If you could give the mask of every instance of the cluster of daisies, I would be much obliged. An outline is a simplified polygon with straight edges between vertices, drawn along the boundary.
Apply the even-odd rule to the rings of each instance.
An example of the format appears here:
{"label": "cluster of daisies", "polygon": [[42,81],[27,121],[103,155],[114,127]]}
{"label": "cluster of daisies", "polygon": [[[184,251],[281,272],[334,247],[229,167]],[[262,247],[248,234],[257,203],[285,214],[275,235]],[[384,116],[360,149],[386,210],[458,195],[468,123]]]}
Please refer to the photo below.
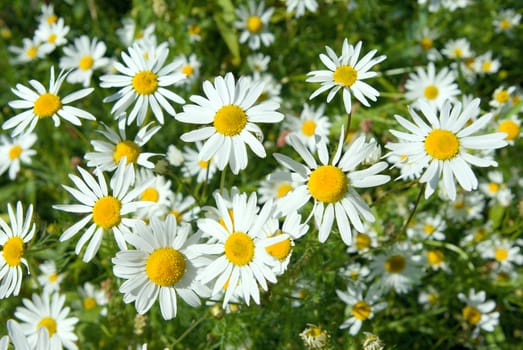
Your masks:
{"label": "cluster of daisies", "polygon": [[[268,72],[270,57],[255,51],[246,59],[253,75],[235,77],[231,71],[201,83],[202,95],[181,96],[199,84],[200,61],[195,55],[170,57],[169,43],[157,41],[154,24],[141,31],[128,19],[116,33],[126,48],[119,57],[105,57],[107,48],[103,41],[83,35],[66,47],[68,28],[50,6],[43,6],[34,38],[24,40],[24,48],[11,48],[19,63],[42,59],[59,46],[64,46],[58,73],[52,65],[48,84],[33,80],[10,89],[18,99],[9,102],[10,107],[20,111],[1,125],[10,135],[0,135],[0,174],[7,172],[11,181],[36,154],[37,136],[49,117],[57,128],[63,121],[72,129],[98,121],[97,136],[90,140],[91,149],[63,187],[71,203],[55,203],[52,208],[70,218],[58,241],[76,240],[74,252],[87,264],[101,257],[102,246],[116,251],[110,260],[124,303],[133,304],[138,314],[145,315],[157,302],[164,320],[176,318],[179,300],[192,307],[215,303],[225,309],[234,304],[262,304],[262,296],[292,264],[293,249],[305,235],[316,236],[321,244],[337,233],[351,261],[339,271],[347,285],[335,290],[340,302],[346,304],[346,320],[338,326],[354,336],[389,305],[384,296],[390,292],[400,298],[414,290],[428,274],[453,275],[447,256],[461,253],[489,266],[492,281],[514,279],[516,268],[523,264],[522,241],[494,233],[484,214],[488,208],[507,207],[523,192],[523,184],[494,169],[486,174],[472,169],[497,167],[496,150],[516,144],[521,134],[518,113],[511,113],[521,100],[517,87],[501,85],[493,91],[486,114],[480,107],[480,99],[462,94],[456,81],[460,73],[473,80],[498,71],[502,63],[489,53],[474,58],[468,41],[461,37],[438,52],[431,45],[435,37],[427,28],[420,43],[430,62],[407,76],[404,99],[409,105],[407,114],[394,116],[389,141],[382,146],[366,133],[350,136],[350,123],[335,130],[323,104],[303,103],[299,116],[281,113],[280,85]],[[52,261],[41,264],[38,291],[23,301],[7,324],[9,338],[16,348],[77,349],[76,323],[59,284],[64,277]],[[369,108],[381,93],[366,81],[379,75],[374,67],[387,60],[374,49],[365,52],[361,40],[353,45],[345,38],[338,53],[328,45],[318,58],[325,68],[308,72],[306,82],[315,85],[309,101],[325,93],[328,105],[339,95],[349,123],[355,102]],[[25,209],[21,203],[7,206],[9,221],[0,220],[0,299],[21,294],[24,272],[30,268],[24,254],[29,250],[37,232],[31,204]],[[201,203],[200,198],[174,189],[179,185],[157,171],[156,160],[163,156],[175,170],[205,189],[216,173],[239,175],[253,162],[268,157],[264,134],[266,126],[281,130],[278,146],[287,151],[270,155],[279,167],[257,182],[258,192],[245,192],[236,187],[210,191],[212,201]],[[382,219],[373,208],[368,192],[392,182],[416,188],[420,194],[414,207],[397,204],[400,215],[409,216],[402,233],[389,237],[375,229]],[[274,9],[262,2],[249,1],[247,6],[239,6],[235,26],[240,32],[238,40],[254,51],[272,45],[276,38],[268,29]],[[482,331],[491,332],[500,320],[496,304],[484,291],[467,287],[467,293],[456,293],[459,320],[468,325],[474,338]],[[170,122],[192,129],[181,134],[182,148],[172,144],[163,153],[146,152],[147,144]],[[102,315],[106,313],[107,289],[86,282],[78,291],[80,311],[98,307]],[[111,104],[111,119],[103,121],[86,110],[99,73],[99,87],[112,93],[102,101]],[[429,285],[419,291],[418,302],[425,309],[442,304],[437,286]],[[317,1],[287,1],[287,11],[297,17],[317,11]],[[326,341],[326,333],[313,325],[300,335],[311,348]],[[425,200],[440,200],[444,208],[437,213],[422,212],[414,215],[423,194]],[[461,242],[448,238],[453,227],[472,222]],[[446,1],[430,1],[429,9],[467,7],[467,0],[452,6]],[[61,88],[66,84],[82,84],[82,88],[67,94]],[[519,22],[519,17],[497,23],[506,30]],[[199,29],[190,25],[190,40],[199,41]],[[7,348],[8,338],[0,339],[0,349]]]}

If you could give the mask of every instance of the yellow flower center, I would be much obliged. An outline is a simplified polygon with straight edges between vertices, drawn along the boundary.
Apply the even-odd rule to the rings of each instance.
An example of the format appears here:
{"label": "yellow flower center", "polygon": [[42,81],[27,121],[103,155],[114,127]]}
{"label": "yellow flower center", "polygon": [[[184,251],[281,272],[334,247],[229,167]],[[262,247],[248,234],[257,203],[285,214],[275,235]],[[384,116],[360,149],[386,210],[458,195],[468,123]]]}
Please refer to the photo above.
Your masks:
{"label": "yellow flower center", "polygon": [[97,200],[93,207],[92,214],[93,212],[93,221],[99,226],[105,229],[108,229],[119,224],[121,220],[120,209],[121,211],[121,202],[117,198],[110,196],[106,196]]}
{"label": "yellow flower center", "polygon": [[192,24],[188,26],[188,34],[192,36],[199,35],[201,32],[201,27],[199,25],[195,24]]}
{"label": "yellow flower center", "polygon": [[277,198],[281,198],[285,196],[286,194],[292,190],[293,190],[293,186],[287,183],[285,183],[278,186],[277,191]]}
{"label": "yellow flower center", "polygon": [[8,239],[4,245],[2,253],[7,265],[11,267],[15,267],[20,265],[24,250],[22,238],[18,237],[19,236],[15,236]]}
{"label": "yellow flower center", "polygon": [[143,201],[158,202],[159,197],[159,193],[158,192],[155,188],[151,187],[147,188],[142,192],[141,198],[142,200]]}
{"label": "yellow flower center", "polygon": [[49,35],[48,40],[49,43],[51,44],[55,44],[57,37],[57,35],[53,33],[54,34]]}
{"label": "yellow flower center", "polygon": [[502,91],[498,91],[495,95],[494,98],[497,102],[502,104],[505,103],[510,100],[510,95],[508,91],[506,90],[500,90]]}
{"label": "yellow flower center", "polygon": [[499,191],[500,187],[500,185],[496,183],[492,182],[491,181],[488,185],[489,192],[493,193],[497,193]]}
{"label": "yellow flower center", "polygon": [[43,118],[50,117],[56,113],[62,106],[61,100],[57,95],[49,93],[44,93],[38,97],[34,103],[34,112],[39,118]]}
{"label": "yellow flower center", "polygon": [[186,259],[184,255],[174,248],[168,247],[155,249],[149,256],[146,263],[146,274],[152,282],[160,286],[171,286],[178,282],[184,275],[186,267]]}
{"label": "yellow flower center", "polygon": [[312,120],[305,120],[307,121],[303,122],[301,129],[304,135],[309,136],[313,136],[315,132],[316,127],[316,123]]}
{"label": "yellow flower center", "polygon": [[432,305],[434,305],[438,303],[439,299],[439,295],[436,293],[429,293],[427,296],[428,303]]}
{"label": "yellow flower center", "polygon": [[38,331],[41,327],[45,327],[48,331],[49,337],[52,337],[56,332],[57,328],[57,324],[55,320],[51,317],[45,317],[41,319],[37,325],[37,329]]}
{"label": "yellow flower center", "polygon": [[509,253],[506,249],[502,248],[497,248],[495,251],[495,259],[500,262],[504,261],[508,258],[509,254]]}
{"label": "yellow flower center", "polygon": [[200,160],[198,163],[201,168],[206,169],[207,169],[209,165],[209,161],[206,161]]}
{"label": "yellow flower center", "polygon": [[519,136],[520,132],[520,126],[515,122],[511,120],[505,120],[500,123],[498,129],[499,132],[504,132],[507,134],[506,139],[509,140],[514,140]]}
{"label": "yellow flower center", "polygon": [[485,229],[483,228],[481,228],[477,230],[474,236],[474,240],[477,242],[482,241],[485,237],[487,233]]}
{"label": "yellow flower center", "polygon": [[33,46],[26,50],[26,54],[30,59],[34,59],[37,55],[38,51],[37,47],[35,47]]}
{"label": "yellow flower center", "polygon": [[424,227],[424,231],[428,236],[429,234],[429,236],[433,234],[436,229],[433,225],[427,224],[425,224]]}
{"label": "yellow flower center", "polygon": [[255,15],[256,16],[251,16],[248,18],[246,26],[249,31],[253,33],[259,33],[263,28],[263,23],[260,17]]}
{"label": "yellow flower center", "polygon": [[437,98],[439,94],[439,92],[438,88],[434,85],[428,85],[424,90],[424,94],[425,98],[429,100],[433,100]]}
{"label": "yellow flower center", "polygon": [[475,58],[473,57],[469,57],[464,60],[464,62],[465,66],[469,69],[472,69],[473,65],[475,61]]}
{"label": "yellow flower center", "polygon": [[[290,254],[291,248],[291,240],[288,238],[282,241],[266,247],[266,251],[272,256],[281,261],[282,261]],[[275,235],[277,236],[282,234],[281,230]]]}
{"label": "yellow flower center", "polygon": [[520,96],[516,95],[515,94],[512,98],[512,102],[514,105],[518,104],[521,100]]}
{"label": "yellow flower center", "polygon": [[217,111],[214,117],[214,126],[217,132],[223,135],[228,136],[234,136],[239,134],[243,130],[247,123],[247,116],[243,110],[243,109],[236,105],[232,104],[224,106]]}
{"label": "yellow flower center", "polygon": [[97,302],[96,302],[95,298],[90,297],[86,297],[85,299],[84,297],[83,303],[84,309],[88,310],[93,308],[97,306]]}
{"label": "yellow flower center", "polygon": [[241,232],[233,232],[227,239],[224,246],[225,254],[228,260],[232,263],[239,266],[247,265],[253,260],[255,247],[253,239],[245,233]]}
{"label": "yellow flower center", "polygon": [[439,129],[434,129],[427,136],[424,142],[426,152],[433,158],[440,160],[448,160],[455,157],[459,152],[460,145],[459,140],[455,134],[447,130]]}
{"label": "yellow flower center", "polygon": [[492,62],[490,61],[485,61],[482,66],[482,70],[485,72],[490,72],[492,64]]}
{"label": "yellow flower center", "polygon": [[323,165],[311,172],[308,182],[308,188],[311,194],[316,200],[327,203],[333,203],[342,199],[348,191],[348,183],[346,175],[337,167],[330,165]]}
{"label": "yellow flower center", "polygon": [[19,145],[15,145],[10,148],[8,155],[11,160],[13,160],[19,158],[23,150]]}
{"label": "yellow flower center", "polygon": [[94,63],[94,60],[92,56],[88,55],[81,57],[79,64],[79,68],[83,70],[87,70],[91,69]]}
{"label": "yellow flower center", "polygon": [[189,77],[193,75],[194,70],[192,66],[188,64],[184,66],[183,66],[181,70],[182,73]]}
{"label": "yellow flower center", "polygon": [[423,37],[420,42],[420,44],[423,50],[427,51],[431,49],[433,46],[433,40],[427,37]]}
{"label": "yellow flower center", "polygon": [[132,85],[136,93],[143,95],[148,95],[152,94],[157,90],[158,86],[158,76],[151,71],[141,71],[134,76],[132,80]]}
{"label": "yellow flower center", "polygon": [[53,14],[53,15],[48,16],[47,19],[47,23],[50,24],[56,23],[56,22],[58,18],[57,16]]}
{"label": "yellow flower center", "polygon": [[56,273],[51,273],[48,278],[48,281],[52,283],[53,283],[57,282],[58,278],[58,274]]}
{"label": "yellow flower center", "polygon": [[456,209],[460,209],[464,208],[465,204],[463,201],[456,201],[454,204],[454,208]]}
{"label": "yellow flower center", "polygon": [[406,265],[406,261],[404,257],[400,255],[394,255],[387,259],[385,263],[385,270],[390,273],[399,273],[403,271],[405,269]]}
{"label": "yellow flower center", "polygon": [[454,48],[452,52],[452,53],[455,57],[460,58],[463,56],[463,51],[459,48]]}
{"label": "yellow flower center", "polygon": [[357,249],[359,250],[363,250],[369,248],[371,244],[371,239],[369,235],[362,233],[358,233],[355,240],[356,241],[355,244]]}
{"label": "yellow flower center", "polygon": [[467,306],[462,310],[462,314],[465,320],[470,323],[470,324],[475,325],[479,322],[481,318],[481,314],[479,310],[474,307],[470,306]]}
{"label": "yellow flower center", "polygon": [[510,28],[511,27],[511,23],[508,19],[504,19],[500,21],[499,26],[502,30],[506,30]]}
{"label": "yellow flower center", "polygon": [[369,304],[368,304],[364,301],[359,301],[355,303],[355,304],[352,308],[352,315],[356,318],[361,321],[368,319],[371,313],[371,308]]}
{"label": "yellow flower center", "polygon": [[429,250],[427,253],[427,259],[430,265],[434,266],[438,266],[441,265],[444,260],[444,255],[442,251],[438,250]]}
{"label": "yellow flower center", "polygon": [[338,83],[344,86],[345,87],[349,87],[353,85],[357,79],[358,74],[357,73],[357,72],[352,66],[348,65],[342,65],[338,67],[337,67],[333,74],[333,78],[334,82]]}
{"label": "yellow flower center", "polygon": [[177,223],[180,224],[183,218],[183,214],[182,213],[178,211],[173,209],[174,210],[171,210],[170,214],[174,216],[175,216]]}
{"label": "yellow flower center", "polygon": [[116,164],[120,163],[121,158],[125,156],[126,158],[126,164],[132,163],[136,163],[140,152],[140,148],[135,142],[126,140],[118,143],[115,147],[113,154],[113,159]]}

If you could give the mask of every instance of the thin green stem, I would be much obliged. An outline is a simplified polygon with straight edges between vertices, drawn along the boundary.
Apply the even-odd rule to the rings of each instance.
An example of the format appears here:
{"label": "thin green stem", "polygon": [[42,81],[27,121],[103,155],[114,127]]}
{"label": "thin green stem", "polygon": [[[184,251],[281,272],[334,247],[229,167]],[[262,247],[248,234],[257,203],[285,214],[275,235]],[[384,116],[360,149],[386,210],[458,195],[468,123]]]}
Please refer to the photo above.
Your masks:
{"label": "thin green stem", "polygon": [[207,312],[199,319],[194,322],[193,323],[190,327],[185,330],[180,337],[179,337],[172,343],[171,348],[174,348],[174,344],[175,345],[179,343],[188,335],[200,324],[208,318]]}
{"label": "thin green stem", "polygon": [[413,208],[410,214],[402,228],[398,235],[396,235],[400,237],[404,235],[406,231],[416,212],[425,189],[426,184],[423,184],[420,188],[420,190],[417,197]]}
{"label": "thin green stem", "polygon": [[227,169],[227,167],[226,167],[222,170],[221,174],[220,183],[220,193],[223,193],[225,186],[225,180]]}

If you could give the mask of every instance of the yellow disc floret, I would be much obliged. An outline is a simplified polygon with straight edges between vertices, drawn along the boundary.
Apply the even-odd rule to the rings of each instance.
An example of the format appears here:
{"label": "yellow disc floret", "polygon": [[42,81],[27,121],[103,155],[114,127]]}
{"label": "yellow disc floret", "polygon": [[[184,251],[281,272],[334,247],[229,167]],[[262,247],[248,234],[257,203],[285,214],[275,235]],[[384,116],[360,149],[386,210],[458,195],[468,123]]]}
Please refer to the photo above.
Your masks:
{"label": "yellow disc floret", "polygon": [[316,125],[315,121],[311,120],[307,120],[303,122],[301,129],[303,134],[307,136],[313,136],[315,132],[316,126]]}
{"label": "yellow disc floret", "polygon": [[5,242],[2,253],[7,265],[11,267],[15,267],[20,265],[24,250],[23,242],[22,238],[18,236],[15,236],[10,238]]}
{"label": "yellow disc floret", "polygon": [[57,95],[50,93],[44,93],[38,97],[34,103],[34,114],[40,118],[44,118],[53,116],[62,106],[61,100]]}
{"label": "yellow disc floret", "polygon": [[258,16],[250,16],[247,20],[246,27],[250,32],[255,33],[259,33],[263,28],[263,23],[260,17]]}
{"label": "yellow disc floret", "polygon": [[390,273],[399,273],[403,271],[405,269],[406,265],[406,261],[404,257],[400,255],[394,255],[387,259],[385,263],[385,270]]}
{"label": "yellow disc floret", "polygon": [[439,92],[438,88],[434,85],[430,85],[424,88],[424,97],[429,100],[433,100],[437,98],[439,94]]}
{"label": "yellow disc floret", "polygon": [[159,248],[153,251],[149,256],[146,263],[146,273],[150,280],[157,285],[166,287],[174,285],[176,283],[184,276],[186,268],[186,259],[184,255],[174,248],[168,247],[163,248]]}
{"label": "yellow disc floret", "polygon": [[9,151],[8,155],[11,160],[18,159],[20,156],[23,150],[19,145],[13,145]]}
{"label": "yellow disc floret", "polygon": [[121,204],[120,200],[114,197],[110,196],[106,196],[97,200],[93,207],[92,213],[93,215],[93,221],[99,226],[105,229],[109,229],[119,224],[121,220],[121,216],[120,212],[121,208]]}
{"label": "yellow disc floret", "polygon": [[438,266],[442,264],[444,260],[444,255],[442,251],[438,250],[429,250],[427,253],[427,259],[430,265],[434,266]]}
{"label": "yellow disc floret", "polygon": [[87,70],[91,69],[94,63],[94,60],[92,56],[88,55],[81,57],[79,64],[79,68],[83,70]]}
{"label": "yellow disc floret", "polygon": [[286,194],[292,190],[293,190],[293,186],[287,183],[284,183],[277,187],[277,195],[276,193],[277,198],[281,198],[285,196]]}
{"label": "yellow disc floret", "polygon": [[355,242],[356,248],[359,250],[363,250],[369,248],[371,244],[371,239],[369,235],[363,233],[359,233],[356,235]]}
{"label": "yellow disc floret", "polygon": [[156,189],[152,187],[148,187],[142,192],[141,197],[142,201],[158,202],[159,197],[159,193]]}
{"label": "yellow disc floret", "polygon": [[337,67],[333,74],[333,78],[334,82],[338,83],[344,86],[345,87],[349,87],[353,85],[356,81],[358,76],[357,72],[352,66],[348,65],[342,65],[338,67]]}
{"label": "yellow disc floret", "polygon": [[[281,261],[282,261],[290,254],[291,248],[291,242],[290,238],[287,238],[282,241],[266,247],[266,251],[272,256]],[[277,235],[281,235],[283,233],[279,232],[278,231]]]}
{"label": "yellow disc floret", "polygon": [[157,90],[158,86],[158,76],[151,71],[141,71],[134,76],[132,80],[132,85],[136,93],[143,95],[148,95],[152,94]]}
{"label": "yellow disc floret", "polygon": [[95,298],[90,297],[86,297],[85,299],[84,297],[83,303],[84,309],[88,310],[93,308],[97,306],[97,303]]}
{"label": "yellow disc floret", "polygon": [[245,127],[247,123],[247,116],[243,109],[236,105],[232,104],[230,105],[226,105],[219,109],[216,113],[214,117],[214,126],[217,132],[223,135],[228,136],[234,136],[239,134]]}
{"label": "yellow disc floret", "polygon": [[507,260],[509,253],[507,250],[508,249],[501,248],[497,248],[495,251],[495,259],[500,262]]}
{"label": "yellow disc floret", "polygon": [[30,59],[34,59],[37,55],[38,51],[38,48],[34,46],[32,46],[26,50],[26,54]]}
{"label": "yellow disc floret", "polygon": [[321,165],[310,174],[307,186],[311,194],[316,200],[327,203],[333,203],[342,199],[348,191],[348,183],[346,175],[337,167],[330,165]]}
{"label": "yellow disc floret", "polygon": [[481,314],[479,310],[476,308],[471,306],[467,306],[462,310],[462,314],[465,320],[471,324],[474,325],[478,324],[481,318]]}
{"label": "yellow disc floret", "polygon": [[37,325],[37,329],[41,329],[39,328],[44,327],[48,330],[49,337],[52,337],[56,332],[57,328],[57,324],[54,318],[50,317],[45,317],[41,319]]}
{"label": "yellow disc floret", "polygon": [[233,232],[227,239],[224,246],[225,254],[228,260],[232,263],[239,266],[247,265],[253,260],[254,256],[254,249],[255,247],[253,239],[245,233],[241,232]]}
{"label": "yellow disc floret", "polygon": [[181,70],[182,73],[189,77],[193,75],[194,70],[192,66],[188,64],[184,66],[183,66]]}
{"label": "yellow disc floret", "polygon": [[460,145],[459,140],[455,134],[450,131],[441,129],[433,129],[427,136],[424,142],[426,152],[433,158],[440,160],[448,160],[453,158],[459,153]]}
{"label": "yellow disc floret", "polygon": [[423,37],[420,42],[420,44],[423,50],[427,51],[431,49],[433,46],[433,40],[427,37]]}
{"label": "yellow disc floret", "polygon": [[121,158],[125,156],[126,158],[126,164],[132,163],[136,163],[140,152],[140,147],[133,141],[126,140],[120,142],[116,144],[115,149],[113,153],[113,159],[116,164],[120,163]]}
{"label": "yellow disc floret", "polygon": [[364,301],[357,301],[352,308],[352,315],[356,318],[361,321],[368,319],[371,314],[371,308],[369,304],[368,304]]}
{"label": "yellow disc floret", "polygon": [[517,123],[512,120],[505,120],[500,123],[498,127],[498,131],[500,132],[504,132],[507,134],[506,139],[510,141],[515,139],[519,136],[520,132],[520,127]]}

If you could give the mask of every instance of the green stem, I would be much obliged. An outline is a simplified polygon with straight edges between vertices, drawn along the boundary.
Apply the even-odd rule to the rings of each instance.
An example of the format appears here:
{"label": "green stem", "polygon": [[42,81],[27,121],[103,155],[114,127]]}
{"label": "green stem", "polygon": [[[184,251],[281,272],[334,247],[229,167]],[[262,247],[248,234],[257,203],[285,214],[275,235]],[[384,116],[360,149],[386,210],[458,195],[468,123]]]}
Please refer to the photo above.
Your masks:
{"label": "green stem", "polygon": [[225,180],[227,169],[227,167],[226,167],[222,170],[221,174],[220,183],[220,193],[224,194],[223,193],[225,185]]}
{"label": "green stem", "polygon": [[425,189],[426,184],[423,184],[421,187],[415,202],[414,208],[412,210],[409,216],[398,235],[400,237],[404,235],[407,229],[415,214],[419,204],[422,196]]}
{"label": "green stem", "polygon": [[189,328],[184,331],[185,332],[172,343],[171,348],[174,348],[174,344],[175,345],[179,343],[188,335],[201,323],[208,318],[208,314],[204,314],[201,318],[194,322],[193,323]]}

